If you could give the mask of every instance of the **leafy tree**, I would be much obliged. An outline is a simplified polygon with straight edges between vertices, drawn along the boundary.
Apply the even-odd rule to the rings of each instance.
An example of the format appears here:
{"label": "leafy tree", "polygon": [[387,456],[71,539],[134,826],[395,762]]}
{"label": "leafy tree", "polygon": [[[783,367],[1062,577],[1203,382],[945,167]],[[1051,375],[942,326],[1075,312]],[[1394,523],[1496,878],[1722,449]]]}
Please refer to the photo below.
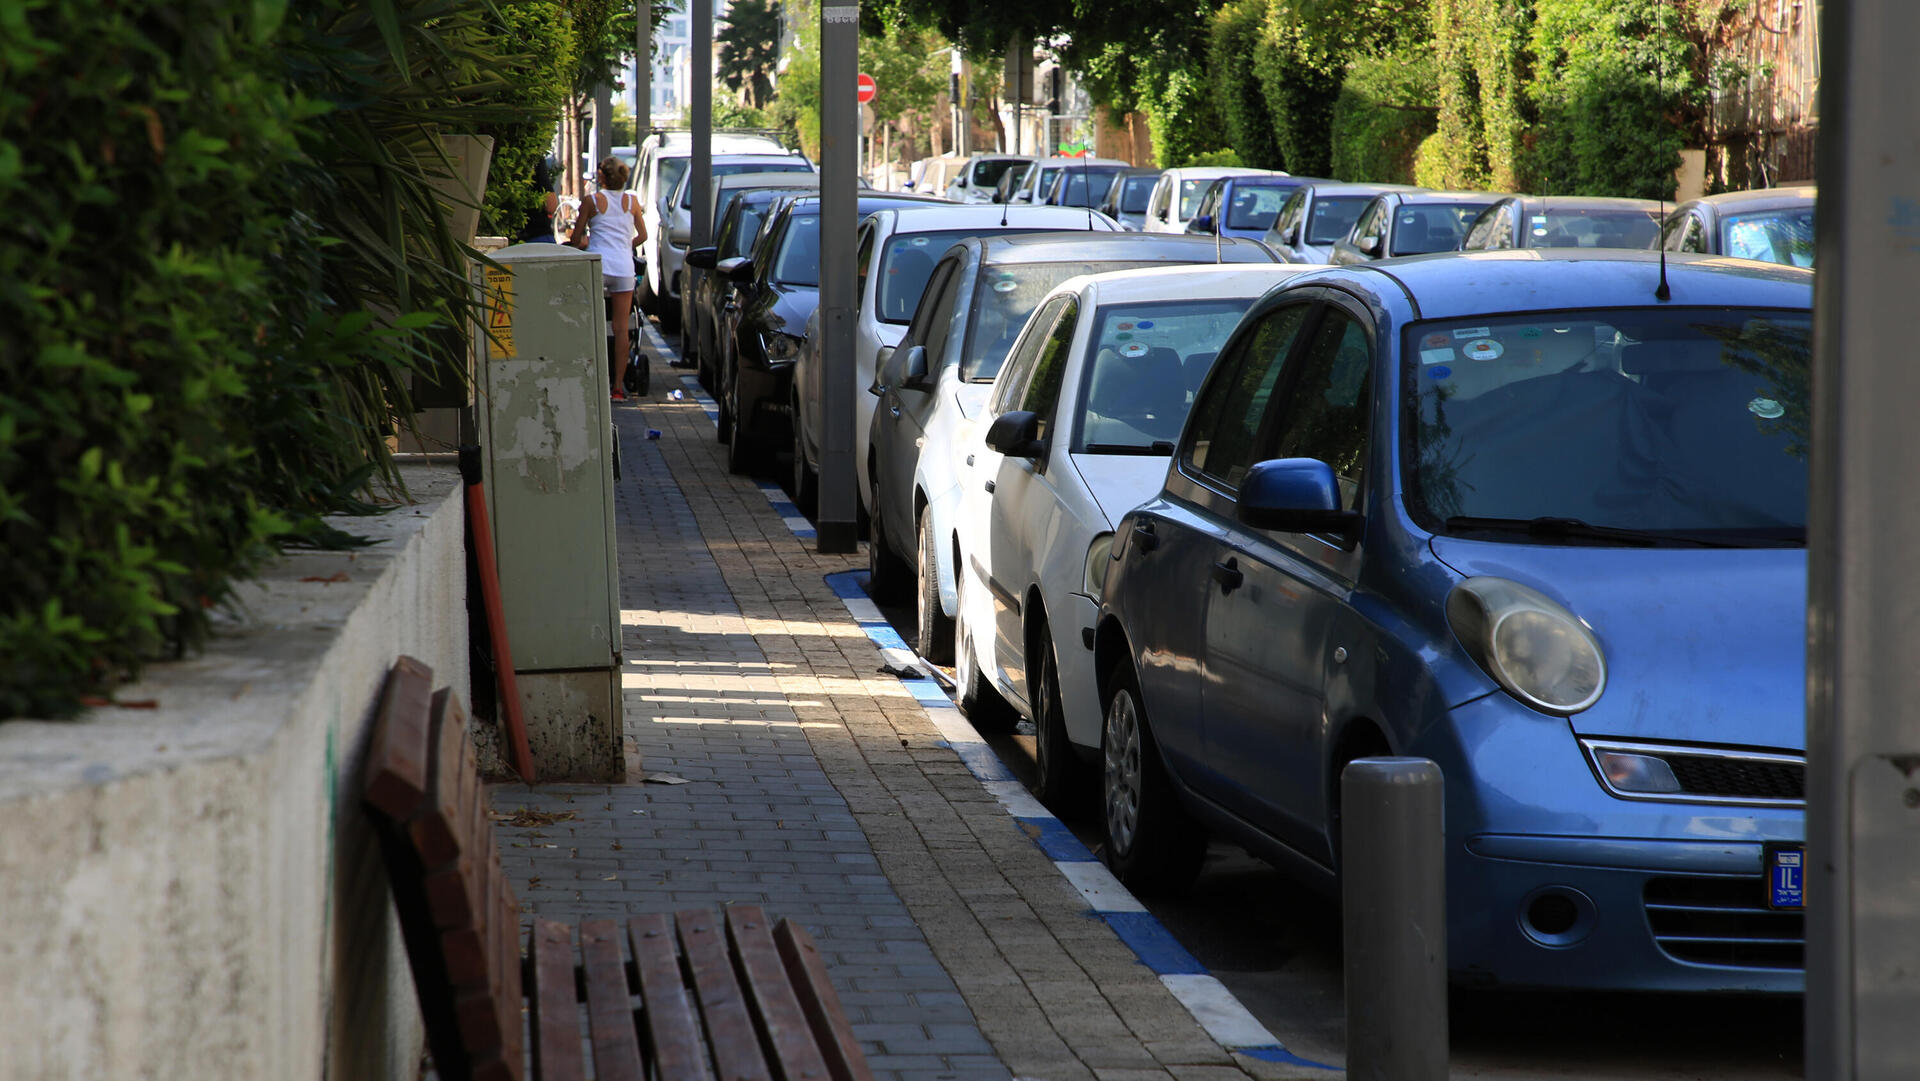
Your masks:
{"label": "leafy tree", "polygon": [[773,98],[773,72],[778,62],[782,33],[781,5],[775,0],[737,0],[729,10],[726,27],[715,37],[720,49],[715,74],[728,87],[738,93],[744,105],[756,109],[764,108]]}
{"label": "leafy tree", "polygon": [[1254,67],[1260,29],[1267,9],[1265,0],[1235,0],[1215,13],[1207,55],[1214,97],[1231,147],[1235,148],[1240,163],[1256,168],[1285,169],[1285,158],[1276,139],[1272,117]]}

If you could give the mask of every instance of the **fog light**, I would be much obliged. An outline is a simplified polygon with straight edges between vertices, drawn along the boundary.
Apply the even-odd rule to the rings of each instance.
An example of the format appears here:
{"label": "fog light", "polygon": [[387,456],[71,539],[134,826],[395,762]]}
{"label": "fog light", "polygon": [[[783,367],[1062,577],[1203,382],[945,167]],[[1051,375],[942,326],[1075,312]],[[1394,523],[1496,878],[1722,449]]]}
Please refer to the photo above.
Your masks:
{"label": "fog light", "polygon": [[1647,793],[1676,793],[1682,791],[1681,786],[1671,767],[1665,760],[1653,756],[1600,749],[1596,754],[1601,771],[1610,787],[1622,792]]}
{"label": "fog light", "polygon": [[1523,899],[1517,913],[1520,931],[1537,944],[1549,948],[1567,948],[1579,945],[1589,937],[1596,923],[1596,911],[1591,899],[1584,893],[1572,887],[1554,885],[1539,888]]}

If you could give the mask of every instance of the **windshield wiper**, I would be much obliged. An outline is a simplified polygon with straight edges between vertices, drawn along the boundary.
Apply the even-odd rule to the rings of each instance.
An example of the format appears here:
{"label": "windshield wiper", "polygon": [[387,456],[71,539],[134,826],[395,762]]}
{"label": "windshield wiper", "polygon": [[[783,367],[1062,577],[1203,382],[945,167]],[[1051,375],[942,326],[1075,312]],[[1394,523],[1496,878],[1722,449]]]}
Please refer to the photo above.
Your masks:
{"label": "windshield wiper", "polygon": [[1655,531],[1592,524],[1576,518],[1544,516],[1527,519],[1471,516],[1452,516],[1445,523],[1449,530],[1477,530],[1520,533],[1545,538],[1606,540],[1632,546],[1686,545],[1721,548],[1768,547],[1791,546],[1804,543],[1804,530],[1785,527],[1770,530],[1730,531],[1724,535],[1678,531]]}
{"label": "windshield wiper", "polygon": [[1171,441],[1160,440],[1148,445],[1105,443],[1089,443],[1084,445],[1083,452],[1091,454],[1160,455],[1170,455],[1174,449],[1174,445]]}

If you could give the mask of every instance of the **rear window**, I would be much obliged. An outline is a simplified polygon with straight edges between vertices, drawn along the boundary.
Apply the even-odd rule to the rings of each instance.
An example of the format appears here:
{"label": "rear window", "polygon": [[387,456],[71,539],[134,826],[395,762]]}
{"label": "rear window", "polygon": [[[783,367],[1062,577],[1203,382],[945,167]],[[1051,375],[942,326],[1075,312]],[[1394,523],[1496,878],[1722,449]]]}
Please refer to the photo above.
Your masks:
{"label": "rear window", "polygon": [[1158,180],[1158,176],[1136,176],[1124,178],[1121,182],[1120,209],[1123,213],[1144,214],[1147,210],[1153,190]]}
{"label": "rear window", "polygon": [[940,256],[955,243],[976,236],[1027,233],[1041,231],[1033,229],[968,229],[894,235],[889,238],[881,253],[879,282],[876,293],[877,317],[882,322],[905,325],[910,322],[924,292],[928,280]]}
{"label": "rear window", "polygon": [[1182,181],[1180,188],[1179,218],[1188,220],[1195,214],[1204,195],[1214,182],[1213,178],[1191,179]]}
{"label": "rear window", "polygon": [[1307,244],[1330,245],[1345,237],[1366,206],[1373,199],[1371,195],[1321,197],[1314,200],[1305,232]]}
{"label": "rear window", "polygon": [[1077,207],[1097,207],[1104,199],[1117,174],[1117,170],[1110,170],[1069,168],[1059,183],[1060,191],[1050,194],[1051,201],[1058,205]]}
{"label": "rear window", "polygon": [[1559,208],[1550,205],[1527,216],[1523,230],[1523,246],[1538,248],[1549,247],[1614,248],[1646,249],[1652,247],[1659,232],[1659,225],[1652,210]]}
{"label": "rear window", "polygon": [[[812,169],[797,159],[792,162],[764,163],[732,163],[716,164],[712,166],[712,177],[716,178],[750,172],[757,173],[812,173]],[[682,192],[680,204],[681,208],[692,208],[692,187],[690,183]]]}
{"label": "rear window", "polygon": [[962,381],[992,383],[1028,318],[1053,288],[1073,276],[1159,265],[1159,260],[1118,260],[1101,262],[1057,262],[989,265],[982,268],[968,312],[968,324],[960,374]]}
{"label": "rear window", "polygon": [[1454,251],[1461,247],[1472,224],[1491,203],[1473,204],[1421,205],[1401,205],[1395,213],[1390,255],[1405,255]]}
{"label": "rear window", "polygon": [[1016,159],[994,159],[974,162],[969,184],[974,187],[995,187],[1006,172],[1015,166],[1026,164]]}
{"label": "rear window", "polygon": [[1228,228],[1266,231],[1271,227],[1280,210],[1292,192],[1293,188],[1268,185],[1237,185],[1233,188],[1230,202],[1225,215]]}

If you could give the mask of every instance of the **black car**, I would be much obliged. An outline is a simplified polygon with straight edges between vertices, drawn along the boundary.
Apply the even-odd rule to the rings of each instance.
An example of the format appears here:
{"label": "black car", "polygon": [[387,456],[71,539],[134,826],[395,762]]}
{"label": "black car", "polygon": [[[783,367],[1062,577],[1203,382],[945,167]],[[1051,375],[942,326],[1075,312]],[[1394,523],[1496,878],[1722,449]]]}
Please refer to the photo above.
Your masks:
{"label": "black car", "polygon": [[690,323],[682,327],[683,354],[689,352],[697,359],[700,384],[717,393],[723,306],[735,292],[731,282],[712,272],[717,263],[748,255],[770,213],[787,197],[788,202],[795,194],[792,189],[768,188],[746,191],[732,196],[716,231],[713,247],[691,250],[687,257],[687,266],[702,273],[690,275],[692,282],[689,309]]}
{"label": "black car", "polygon": [[[799,355],[807,321],[819,302],[821,240],[819,196],[786,199],[764,226],[749,255],[715,263],[715,275],[732,282],[732,297],[723,304],[718,378],[719,438],[729,446],[728,462],[731,472],[746,473],[766,468],[774,449],[787,447],[791,439],[789,408],[792,365]],[[946,200],[928,196],[871,193],[858,197],[856,219],[887,207],[911,205],[952,205]]]}

